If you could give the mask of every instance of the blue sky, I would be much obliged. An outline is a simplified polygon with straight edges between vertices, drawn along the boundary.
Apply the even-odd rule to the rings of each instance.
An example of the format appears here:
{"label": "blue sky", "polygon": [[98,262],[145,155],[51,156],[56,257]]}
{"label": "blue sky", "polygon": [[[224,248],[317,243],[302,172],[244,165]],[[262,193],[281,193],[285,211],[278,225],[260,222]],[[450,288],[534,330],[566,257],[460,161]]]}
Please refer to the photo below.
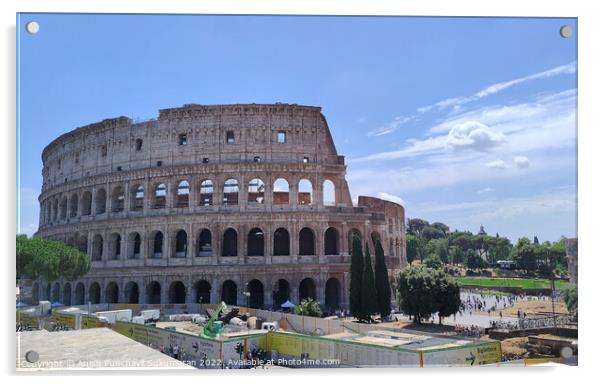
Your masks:
{"label": "blue sky", "polygon": [[40,23],[40,31],[34,35],[19,33],[19,100],[20,232],[32,234],[37,229],[41,175],[41,150],[60,134],[89,123],[120,115],[144,119],[157,116],[159,109],[187,104],[264,103],[282,102],[322,106],[339,153],[347,157],[347,176],[353,199],[362,193],[403,202],[407,216],[448,223],[454,229],[477,231],[481,223],[489,233],[508,236],[514,243],[519,236],[538,236],[540,240],[555,240],[562,236],[576,236],[576,37],[561,39],[558,28],[567,24],[577,31],[576,19],[484,18],[190,16],[21,14],[18,29],[32,19]]}

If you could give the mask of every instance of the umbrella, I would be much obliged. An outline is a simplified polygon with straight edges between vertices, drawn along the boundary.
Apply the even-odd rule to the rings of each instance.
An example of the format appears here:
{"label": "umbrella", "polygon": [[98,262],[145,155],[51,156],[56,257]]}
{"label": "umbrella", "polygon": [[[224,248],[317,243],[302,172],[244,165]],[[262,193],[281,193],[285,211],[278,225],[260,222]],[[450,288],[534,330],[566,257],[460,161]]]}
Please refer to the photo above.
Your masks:
{"label": "umbrella", "polygon": [[30,306],[22,302],[18,302],[16,305],[17,308],[27,307]]}
{"label": "umbrella", "polygon": [[65,305],[57,301],[56,301],[51,304],[51,308],[60,307],[66,306]]}
{"label": "umbrella", "polygon": [[288,300],[285,303],[281,304],[281,307],[284,308],[293,308],[296,306]]}

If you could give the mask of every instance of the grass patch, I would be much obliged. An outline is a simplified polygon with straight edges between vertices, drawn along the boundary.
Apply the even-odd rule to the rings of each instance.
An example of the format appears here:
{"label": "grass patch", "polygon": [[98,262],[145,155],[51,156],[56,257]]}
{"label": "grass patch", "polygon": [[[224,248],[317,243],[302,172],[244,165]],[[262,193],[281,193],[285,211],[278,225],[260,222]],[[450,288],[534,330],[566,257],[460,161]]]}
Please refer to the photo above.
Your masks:
{"label": "grass patch", "polygon": [[[532,289],[543,289],[551,287],[550,280],[537,278],[498,278],[476,277],[455,277],[456,281],[461,285],[469,285],[487,287],[506,287]],[[567,283],[566,281],[556,280],[555,285],[557,290],[562,289]]]}

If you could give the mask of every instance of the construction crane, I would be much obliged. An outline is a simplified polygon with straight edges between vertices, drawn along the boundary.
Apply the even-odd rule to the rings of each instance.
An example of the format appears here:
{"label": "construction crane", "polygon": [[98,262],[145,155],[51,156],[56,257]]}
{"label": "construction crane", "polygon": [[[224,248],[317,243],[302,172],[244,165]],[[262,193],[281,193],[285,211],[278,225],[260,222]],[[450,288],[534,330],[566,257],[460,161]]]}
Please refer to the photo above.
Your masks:
{"label": "construction crane", "polygon": [[209,338],[214,338],[218,336],[223,330],[223,322],[216,320],[221,312],[226,309],[226,304],[222,301],[216,308],[203,328],[200,335]]}

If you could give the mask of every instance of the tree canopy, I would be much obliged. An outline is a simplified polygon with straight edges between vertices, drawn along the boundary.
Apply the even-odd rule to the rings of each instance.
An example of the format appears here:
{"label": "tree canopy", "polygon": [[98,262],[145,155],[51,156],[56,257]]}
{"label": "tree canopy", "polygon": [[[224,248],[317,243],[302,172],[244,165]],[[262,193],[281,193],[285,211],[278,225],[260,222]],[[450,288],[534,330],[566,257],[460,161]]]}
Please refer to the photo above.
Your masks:
{"label": "tree canopy", "polygon": [[69,246],[61,241],[55,240],[50,240],[35,236],[30,238],[25,235],[17,235],[16,242],[17,277],[27,276],[33,279],[40,278],[47,281],[52,281],[61,278],[68,280],[74,280],[82,276],[88,272],[90,268],[90,262],[88,257],[85,253],[74,247]]}

